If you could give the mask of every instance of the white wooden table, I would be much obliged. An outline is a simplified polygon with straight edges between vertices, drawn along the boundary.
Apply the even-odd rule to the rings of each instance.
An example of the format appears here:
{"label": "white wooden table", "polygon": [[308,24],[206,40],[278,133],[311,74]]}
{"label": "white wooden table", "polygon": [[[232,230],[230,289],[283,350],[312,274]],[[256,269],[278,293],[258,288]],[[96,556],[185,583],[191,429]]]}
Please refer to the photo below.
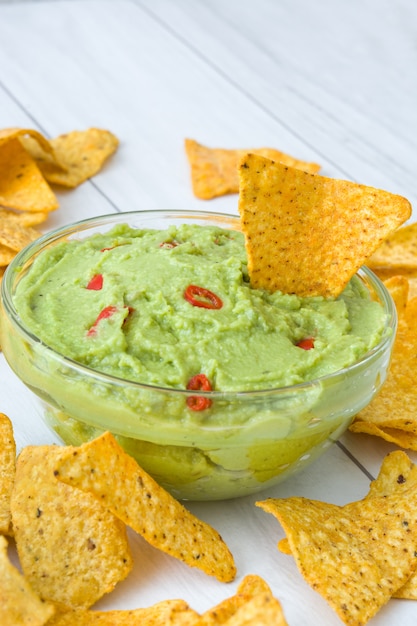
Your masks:
{"label": "white wooden table", "polygon": [[[110,212],[162,208],[182,208],[237,212],[237,196],[227,196],[210,201],[197,200],[192,193],[183,142],[186,136],[213,147],[275,147],[301,159],[320,162],[325,176],[349,179],[405,195],[414,205],[417,195],[417,5],[414,0],[221,0],[125,0],[117,1],[80,0],[76,1],[0,3],[0,128],[15,126],[36,128],[50,137],[72,130],[93,126],[111,129],[121,140],[120,149],[100,174],[74,191],[59,192],[60,208],[47,220],[46,230],[83,218]],[[278,552],[275,545],[284,534],[276,520],[253,505],[258,496],[217,503],[192,503],[188,507],[219,530],[237,559],[238,577],[235,583],[224,585],[154,550],[137,537],[131,536],[136,565],[132,573],[114,592],[98,603],[97,609],[143,607],[165,598],[182,597],[201,612],[234,592],[239,581],[249,572],[263,575],[281,602],[289,625],[323,624],[337,626],[340,620],[326,602],[303,581],[291,558]],[[348,434],[304,473],[275,488],[262,493],[260,497],[302,495],[341,504],[363,497],[385,454],[395,448],[373,437]],[[59,441],[44,425],[37,400],[17,379],[0,355],[0,410],[13,420],[18,447]],[[372,621],[373,626],[416,625],[417,602],[391,600]]]}

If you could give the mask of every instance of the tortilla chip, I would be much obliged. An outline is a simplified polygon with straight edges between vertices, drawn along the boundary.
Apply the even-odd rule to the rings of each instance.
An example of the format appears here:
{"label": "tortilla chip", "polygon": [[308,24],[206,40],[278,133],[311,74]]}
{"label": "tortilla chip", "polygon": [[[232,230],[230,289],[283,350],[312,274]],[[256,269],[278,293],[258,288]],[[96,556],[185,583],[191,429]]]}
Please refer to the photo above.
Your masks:
{"label": "tortilla chip", "polygon": [[416,569],[417,563],[415,552],[417,537],[416,488],[412,486],[402,493],[366,499],[341,506],[321,502],[299,497],[280,499],[271,498],[255,504],[276,517],[283,527],[298,569],[305,579],[332,607],[344,623],[362,625],[374,616],[409,579]]}
{"label": "tortilla chip", "polygon": [[167,626],[191,626],[198,623],[199,616],[194,610],[190,608],[186,602],[182,600],[164,600],[148,608],[143,608],[132,610],[112,610],[108,611],[86,610],[80,610],[68,612],[56,617],[49,622],[47,626]]}
{"label": "tortilla chip", "polygon": [[117,149],[119,142],[115,135],[108,131],[94,128],[83,131],[74,131],[57,137],[49,141],[55,158],[42,150],[32,141],[26,140],[24,144],[26,148],[36,161],[46,180],[50,183],[72,188],[77,186],[94,175],[101,170],[105,162]]}
{"label": "tortilla chip", "polygon": [[0,535],[0,622],[2,626],[42,626],[47,623],[54,613],[54,607],[50,604],[44,603],[34,592],[28,583],[21,574],[10,562],[7,555],[7,542],[5,538]]}
{"label": "tortilla chip", "polygon": [[13,127],[13,128],[0,129],[0,146],[5,143],[6,143],[12,139],[18,138],[23,142],[29,138],[35,143],[46,153],[53,155],[53,149],[48,140],[39,132],[33,129],[28,129]]}
{"label": "tortilla chip", "polygon": [[[371,482],[369,491],[366,498],[387,496],[417,488],[417,468],[404,451],[394,451],[385,457],[382,464],[377,478]],[[395,592],[394,597],[408,599],[417,599],[417,573],[415,572],[405,584],[405,585]],[[284,538],[279,542],[278,547],[281,552],[290,555],[292,554],[289,544],[288,539]]]}
{"label": "tortilla chip", "polygon": [[289,540],[285,537],[278,542],[278,548],[280,552],[284,554],[290,555],[292,554],[288,541]]}
{"label": "tortilla chip", "polygon": [[368,260],[369,267],[374,268],[397,268],[397,270],[417,270],[417,223],[411,223],[400,228],[391,234],[378,248]]}
{"label": "tortilla chip", "polygon": [[58,200],[43,177],[35,162],[23,147],[18,138],[13,138],[0,143],[0,205],[14,209],[28,211],[50,211],[58,208]]}
{"label": "tortilla chip", "polygon": [[404,276],[400,275],[395,275],[383,281],[384,283],[394,301],[398,315],[401,319],[404,316],[408,299],[409,293],[409,283],[408,279]]}
{"label": "tortilla chip", "polygon": [[240,187],[239,208],[248,256],[248,269],[252,287],[304,296],[337,297],[350,279],[388,235],[411,215],[411,205],[405,198],[380,190],[347,181],[332,179],[307,173],[272,161],[258,155],[248,154],[242,160],[240,167]]}
{"label": "tortilla chip", "polygon": [[36,226],[46,221],[48,217],[49,213],[46,211],[26,212],[26,211],[21,212],[17,212],[10,210],[0,208],[0,224],[4,221],[17,224],[22,227],[31,227]]}
{"label": "tortilla chip", "polygon": [[4,267],[8,265],[13,259],[16,255],[16,252],[7,246],[4,245],[0,243],[0,266]]}
{"label": "tortilla chip", "polygon": [[112,590],[118,582],[126,577],[133,565],[126,534],[125,526],[89,494],[78,491],[57,480],[54,475],[54,468],[66,449],[52,446],[31,446],[24,448],[18,457],[15,482],[11,502],[11,510],[17,550],[24,574],[35,591],[42,599],[52,601],[61,606],[73,608],[88,608],[101,597]]}
{"label": "tortilla chip", "polygon": [[251,152],[302,170],[312,173],[319,171],[320,165],[299,160],[275,149],[263,148],[249,150],[237,149],[215,149],[206,147],[191,139],[185,139],[185,148],[191,170],[192,189],[196,197],[207,200],[224,194],[239,193],[239,182],[238,165],[240,160],[246,153]]}
{"label": "tortilla chip", "polygon": [[217,531],[193,515],[160,486],[124,451],[111,434],[107,432],[92,441],[62,455],[56,465],[56,474],[59,480],[92,494],[126,524],[140,534],[153,546],[181,560],[192,567],[196,567],[223,582],[228,582],[234,579],[236,572],[233,556]]}
{"label": "tortilla chip", "polygon": [[[217,626],[221,624],[229,624],[229,619],[237,613],[240,608],[258,596],[266,596],[273,597],[271,590],[267,583],[259,576],[254,575],[247,575],[241,582],[238,587],[236,594],[227,598],[212,608],[202,614],[199,626]],[[271,623],[275,624],[275,621],[271,620]]]}
{"label": "tortilla chip", "polygon": [[398,328],[393,349],[391,362],[387,378],[377,396],[372,400],[370,404],[357,414],[349,429],[353,432],[370,434],[379,436],[404,448],[417,450],[417,369],[416,364],[417,342],[417,297],[407,301],[404,308],[402,298],[400,303]]}
{"label": "tortilla chip", "polygon": [[273,625],[278,626],[288,626],[283,614],[281,605],[277,599],[267,592],[263,594],[259,594],[249,600],[237,609],[236,613],[226,622],[228,626],[269,626]]}
{"label": "tortilla chip", "polygon": [[12,534],[10,503],[11,495],[14,482],[16,465],[15,461],[16,455],[16,446],[13,433],[13,427],[9,418],[0,412],[0,506],[0,534]]}
{"label": "tortilla chip", "polygon": [[3,216],[0,216],[0,244],[4,245],[16,252],[20,251],[24,247],[39,237],[41,233],[31,227],[23,226],[16,219]]}

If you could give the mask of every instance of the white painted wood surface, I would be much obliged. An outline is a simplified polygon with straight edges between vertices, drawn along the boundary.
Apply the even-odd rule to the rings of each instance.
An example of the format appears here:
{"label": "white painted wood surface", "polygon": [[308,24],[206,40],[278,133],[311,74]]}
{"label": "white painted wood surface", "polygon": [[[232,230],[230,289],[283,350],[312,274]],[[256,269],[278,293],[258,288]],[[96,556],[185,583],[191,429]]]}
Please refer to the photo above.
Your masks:
{"label": "white painted wood surface", "polygon": [[[36,128],[50,137],[75,129],[96,126],[111,129],[121,140],[120,149],[100,174],[74,191],[58,192],[60,207],[46,223],[46,230],[89,216],[118,211],[164,208],[182,208],[237,212],[237,196],[227,196],[206,202],[193,197],[183,145],[185,136],[214,147],[252,147],[270,145],[302,159],[321,162],[323,175],[353,180],[404,195],[415,205],[417,193],[417,6],[414,0],[190,0],[74,1],[0,3],[0,128],[15,126]],[[192,503],[188,507],[219,530],[235,555],[239,572],[236,582],[225,586],[153,549],[132,533],[131,538],[136,561],[134,571],[112,594],[100,601],[96,608],[135,608],[168,598],[183,597],[197,610],[203,611],[234,592],[237,584],[248,572],[263,575],[279,598],[290,626],[317,624],[336,626],[341,623],[329,605],[302,580],[291,557],[280,554],[275,545],[284,534],[275,519],[253,506],[258,497],[300,495],[341,504],[363,497],[385,454],[395,447],[374,438],[347,434],[306,472],[259,496],[218,503]],[[13,420],[18,447],[59,441],[43,423],[37,400],[12,373],[0,355],[0,409]],[[374,626],[413,625],[417,622],[417,602],[391,600],[372,621]]]}

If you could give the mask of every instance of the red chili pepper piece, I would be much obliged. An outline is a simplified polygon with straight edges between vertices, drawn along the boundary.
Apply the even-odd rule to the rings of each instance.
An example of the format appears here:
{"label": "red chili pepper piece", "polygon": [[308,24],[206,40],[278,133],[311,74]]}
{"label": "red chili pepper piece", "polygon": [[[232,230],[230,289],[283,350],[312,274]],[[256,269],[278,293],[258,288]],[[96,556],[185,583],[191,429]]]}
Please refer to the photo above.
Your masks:
{"label": "red chili pepper piece", "polygon": [[105,307],[99,314],[94,323],[88,331],[86,336],[90,336],[95,334],[99,323],[102,319],[105,319],[110,317],[117,311],[117,307],[115,306],[110,305],[110,306]]}
{"label": "red chili pepper piece", "polygon": [[[197,374],[191,378],[187,385],[187,390],[194,390],[211,391],[212,389],[211,383],[205,374]],[[189,396],[187,399],[187,405],[191,410],[198,411],[205,410],[211,406],[212,402],[209,398],[198,396]]]}
{"label": "red chili pepper piece", "polygon": [[186,289],[184,293],[184,297],[188,302],[194,306],[210,309],[218,309],[222,308],[223,304],[222,300],[215,294],[209,290],[205,288],[199,286],[193,285],[189,285]]}
{"label": "red chili pepper piece", "polygon": [[311,337],[300,340],[296,345],[296,346],[305,350],[309,350],[313,348],[314,348],[314,338]]}
{"label": "red chili pepper piece", "polygon": [[180,244],[174,240],[175,241],[165,241],[160,243],[159,246],[161,248],[167,249],[171,249],[176,247]]}
{"label": "red chili pepper piece", "polygon": [[87,285],[86,288],[90,290],[101,290],[103,286],[103,275],[101,274],[95,274],[91,279]]}

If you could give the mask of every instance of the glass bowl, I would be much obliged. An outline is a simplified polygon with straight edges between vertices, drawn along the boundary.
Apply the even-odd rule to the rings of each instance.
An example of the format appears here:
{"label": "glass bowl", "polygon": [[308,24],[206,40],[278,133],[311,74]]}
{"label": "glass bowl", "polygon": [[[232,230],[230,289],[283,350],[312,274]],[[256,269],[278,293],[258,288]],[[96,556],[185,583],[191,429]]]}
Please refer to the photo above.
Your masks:
{"label": "glass bowl", "polygon": [[102,373],[80,364],[48,347],[23,324],[15,308],[14,295],[19,281],[30,269],[35,259],[46,249],[64,240],[83,239],[93,234],[106,232],[116,225],[127,224],[136,228],[164,229],[173,224],[191,223],[240,230],[239,217],[216,213],[166,210],[115,214],[85,220],[45,235],[22,250],[8,267],[1,285],[1,344],[5,357],[13,371],[44,403],[46,421],[66,444],[79,445],[105,431],[111,431],[122,445],[154,478],[177,498],[187,500],[218,500],[248,495],[267,488],[301,470],[318,457],[347,429],[355,415],[370,402],[386,378],[397,322],[393,301],[381,281],[366,267],[357,272],[374,299],[380,302],[386,314],[386,322],[382,338],[376,346],[351,366],[314,380],[286,387],[252,391],[198,391],[198,398],[209,398],[211,405],[208,411],[187,410],[187,398],[197,392],[133,382]]}

